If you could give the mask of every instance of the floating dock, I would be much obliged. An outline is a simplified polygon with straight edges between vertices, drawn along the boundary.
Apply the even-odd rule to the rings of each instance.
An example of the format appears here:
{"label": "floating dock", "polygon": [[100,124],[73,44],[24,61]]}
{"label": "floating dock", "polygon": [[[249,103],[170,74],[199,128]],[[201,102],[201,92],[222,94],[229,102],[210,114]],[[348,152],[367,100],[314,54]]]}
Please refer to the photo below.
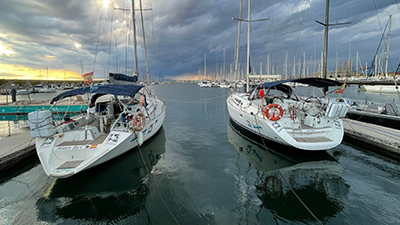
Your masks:
{"label": "floating dock", "polygon": [[9,136],[0,139],[0,145],[2,146],[0,149],[0,172],[11,168],[19,162],[24,159],[36,153],[35,146],[35,140],[31,138],[29,129],[27,131]]}
{"label": "floating dock", "polygon": [[45,101],[20,101],[8,103],[8,105],[2,104],[0,106],[0,115],[25,115],[31,112],[39,110],[46,110],[46,109],[50,110],[53,114],[58,113],[63,113],[67,111],[70,113],[75,114],[79,113],[87,109],[87,103],[80,101],[60,101],[60,104],[54,105],[50,105],[48,100]]}
{"label": "floating dock", "polygon": [[345,133],[345,139],[348,139],[350,141],[355,141],[357,144],[376,152],[399,160],[400,158],[400,130],[385,127],[373,124],[363,122],[346,118],[344,118],[343,122]]}

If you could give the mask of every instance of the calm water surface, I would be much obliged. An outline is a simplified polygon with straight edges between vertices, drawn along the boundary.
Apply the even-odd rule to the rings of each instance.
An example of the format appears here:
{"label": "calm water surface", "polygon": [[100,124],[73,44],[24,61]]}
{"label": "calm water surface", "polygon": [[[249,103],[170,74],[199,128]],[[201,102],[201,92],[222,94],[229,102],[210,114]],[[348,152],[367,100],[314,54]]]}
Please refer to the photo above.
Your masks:
{"label": "calm water surface", "polygon": [[[243,133],[230,123],[225,101],[230,90],[215,88],[200,88],[195,84],[173,84],[153,87],[160,97],[166,101],[167,108],[164,126],[152,140],[141,147],[144,163],[138,148],[107,163],[67,179],[54,179],[46,176],[38,160],[27,163],[20,170],[0,176],[0,224],[319,224],[294,195],[291,187],[323,224],[400,224],[400,167],[398,163],[347,143],[325,152],[303,155],[293,154],[294,150],[286,147],[267,143],[267,149]],[[376,101],[382,99],[399,101],[395,96],[359,93],[354,88],[346,90],[347,97],[351,95],[360,100]],[[12,122],[13,131],[17,132],[24,128],[23,122]],[[8,122],[1,122],[1,136],[8,132]],[[145,165],[150,170],[148,174]]]}

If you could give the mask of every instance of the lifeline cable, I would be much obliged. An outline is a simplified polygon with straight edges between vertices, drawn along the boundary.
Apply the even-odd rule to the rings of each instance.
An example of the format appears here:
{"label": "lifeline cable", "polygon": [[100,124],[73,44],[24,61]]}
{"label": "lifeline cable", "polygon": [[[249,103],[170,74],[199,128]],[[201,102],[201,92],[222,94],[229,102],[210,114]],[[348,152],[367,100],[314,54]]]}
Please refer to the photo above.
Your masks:
{"label": "lifeline cable", "polygon": [[[282,178],[286,184],[287,184],[291,191],[296,197],[299,201],[304,207],[314,218],[319,224],[323,225],[323,224],[315,215],[307,206],[301,199],[293,189],[289,182],[287,181],[281,172],[280,169],[277,169],[277,170],[279,174]],[[262,136],[261,135],[260,128],[257,120],[256,115],[253,115],[255,119],[256,125],[262,141],[263,145],[265,149],[271,158],[271,155],[266,145]]]}

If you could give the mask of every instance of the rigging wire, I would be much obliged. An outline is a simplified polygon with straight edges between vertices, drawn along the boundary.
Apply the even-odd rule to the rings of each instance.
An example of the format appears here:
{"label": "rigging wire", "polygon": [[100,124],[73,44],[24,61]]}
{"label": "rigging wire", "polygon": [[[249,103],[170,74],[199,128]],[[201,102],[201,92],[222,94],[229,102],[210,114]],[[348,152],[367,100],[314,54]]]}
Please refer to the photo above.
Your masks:
{"label": "rigging wire", "polygon": [[[114,10],[112,10],[111,22],[110,27],[110,33],[109,44],[108,61],[107,71],[106,78],[109,78],[109,72],[111,57],[111,48],[112,36],[113,26],[114,14]],[[115,3],[115,2],[113,0],[112,5],[113,7]]]}
{"label": "rigging wire", "polygon": [[[152,24],[152,33],[153,49],[153,55],[154,69],[155,73],[153,74],[156,76],[155,72],[156,73],[157,72],[156,65],[156,59],[155,44],[154,28],[154,21],[153,10],[151,10]],[[155,79],[155,78],[156,77],[152,78]],[[153,9],[153,4],[152,7]]]}
{"label": "rigging wire", "polygon": [[376,0],[373,0],[375,10],[377,18],[378,18],[378,22],[380,27],[381,32],[382,32],[382,28],[379,16],[375,1]]}
{"label": "rigging wire", "polygon": [[293,57],[296,57],[297,51],[298,47],[299,48],[301,40],[301,38],[303,31],[306,17],[308,9],[309,8],[306,8],[303,13],[301,23],[299,27],[296,43],[294,52]]}
{"label": "rigging wire", "polygon": [[388,26],[389,20],[388,21],[383,32],[382,31],[382,35],[379,43],[373,58],[371,70],[374,69],[375,65],[376,67],[375,63],[375,59],[378,54],[379,50],[385,34],[387,26]]}
{"label": "rigging wire", "polygon": [[[277,173],[278,172],[280,176],[283,180],[288,186],[291,191],[303,206],[311,215],[319,224],[323,225],[323,224],[316,216],[308,207],[297,194],[294,190],[291,185],[283,175],[280,170],[281,169],[277,169]],[[256,115],[252,115],[254,116],[257,128],[260,135],[261,141],[262,139],[263,146],[271,158],[271,154],[270,152],[266,146],[266,145],[263,138],[260,130],[260,126],[258,125],[258,121],[256,117]]]}
{"label": "rigging wire", "polygon": [[96,48],[94,62],[93,69],[93,73],[94,73],[96,65],[96,63],[98,52],[98,48],[100,36],[101,27],[101,23],[103,15],[103,10],[104,12],[103,8],[101,11],[100,20],[98,32],[97,39]]}
{"label": "rigging wire", "polygon": [[396,1],[398,0],[393,0],[395,1],[397,6],[400,12],[400,7],[398,2]]}

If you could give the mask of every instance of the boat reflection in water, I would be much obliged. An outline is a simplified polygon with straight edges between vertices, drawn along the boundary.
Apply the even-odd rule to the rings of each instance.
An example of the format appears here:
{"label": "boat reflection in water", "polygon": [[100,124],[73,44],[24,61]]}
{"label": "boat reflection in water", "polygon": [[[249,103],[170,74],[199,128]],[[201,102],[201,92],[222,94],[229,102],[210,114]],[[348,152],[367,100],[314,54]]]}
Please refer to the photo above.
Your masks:
{"label": "boat reflection in water", "polygon": [[[245,157],[248,162],[248,166],[245,177],[249,174],[249,170],[253,167],[257,170],[256,175],[255,188],[257,197],[260,199],[260,210],[267,208],[274,216],[291,221],[301,221],[303,222],[315,220],[296,197],[290,189],[291,187],[307,206],[316,216],[320,220],[326,220],[343,210],[343,201],[347,196],[349,189],[349,185],[340,177],[343,170],[342,166],[330,155],[325,151],[309,153],[305,151],[301,152],[297,150],[294,151],[296,155],[290,153],[286,146],[276,146],[271,150],[270,142],[266,142],[268,145],[268,152],[263,146],[260,138],[254,139],[230,121],[230,126],[228,126],[228,133],[229,141],[235,148],[238,153],[238,167],[240,158]],[[239,176],[243,176],[239,170]],[[278,148],[283,150],[277,151]]]}
{"label": "boat reflection in water", "polygon": [[[141,157],[140,153],[137,148],[124,155],[104,164],[104,166],[94,168],[72,177],[68,179],[56,179],[45,195],[36,202],[38,210],[38,220],[50,222],[59,222],[69,220],[84,222],[95,223],[99,222],[106,223],[116,223],[138,213],[142,213],[147,215],[146,202],[146,198],[150,193],[151,177],[145,178],[147,171]],[[143,145],[141,149],[147,168],[151,171],[153,166],[156,165],[161,156],[165,151],[165,133],[162,127],[151,141]],[[144,215],[142,223],[149,223],[149,217]]]}

